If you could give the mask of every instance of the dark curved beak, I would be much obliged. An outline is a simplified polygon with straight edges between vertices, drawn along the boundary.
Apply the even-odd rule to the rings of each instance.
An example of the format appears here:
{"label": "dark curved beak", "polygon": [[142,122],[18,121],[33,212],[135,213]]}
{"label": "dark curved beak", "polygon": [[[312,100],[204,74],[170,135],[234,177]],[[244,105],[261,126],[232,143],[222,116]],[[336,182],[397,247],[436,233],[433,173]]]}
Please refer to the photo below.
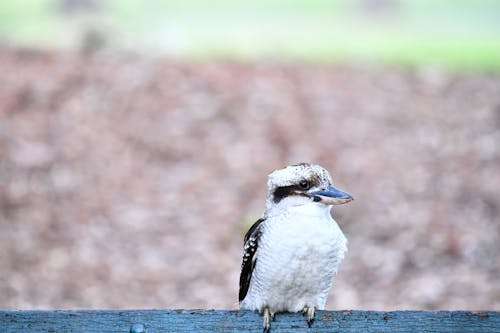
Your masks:
{"label": "dark curved beak", "polygon": [[308,193],[312,198],[316,202],[321,202],[328,205],[337,205],[346,203],[352,201],[354,198],[350,194],[331,185],[325,189],[313,191]]}

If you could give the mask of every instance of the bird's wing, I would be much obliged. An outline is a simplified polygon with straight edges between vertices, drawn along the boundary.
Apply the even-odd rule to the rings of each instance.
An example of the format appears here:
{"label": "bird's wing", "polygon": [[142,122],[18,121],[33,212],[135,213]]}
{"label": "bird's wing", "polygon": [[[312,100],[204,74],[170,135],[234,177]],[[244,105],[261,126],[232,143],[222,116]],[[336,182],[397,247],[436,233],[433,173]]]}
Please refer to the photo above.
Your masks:
{"label": "bird's wing", "polygon": [[254,223],[250,228],[246,234],[244,238],[244,249],[241,269],[239,285],[239,302],[243,301],[248,291],[253,271],[255,267],[256,263],[256,259],[255,254],[258,247],[259,240],[261,235],[261,226],[265,219],[261,218]]}

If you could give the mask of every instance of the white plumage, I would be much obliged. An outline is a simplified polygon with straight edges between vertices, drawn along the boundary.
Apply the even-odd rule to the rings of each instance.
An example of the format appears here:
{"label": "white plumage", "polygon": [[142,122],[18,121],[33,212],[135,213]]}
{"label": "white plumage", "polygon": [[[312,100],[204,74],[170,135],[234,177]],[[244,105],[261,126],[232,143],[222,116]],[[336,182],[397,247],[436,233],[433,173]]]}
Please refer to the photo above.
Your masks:
{"label": "white plumage", "polygon": [[278,312],[290,312],[307,311],[310,317],[308,323],[312,322],[315,309],[324,309],[328,294],[340,263],[347,250],[347,241],[342,232],[330,213],[331,205],[343,203],[353,200],[350,195],[332,186],[332,178],[326,170],[317,165],[299,164],[275,171],[269,177],[266,210],[262,218],[254,224],[245,237],[245,244],[240,285],[240,307],[244,309],[264,311],[264,331],[269,331],[269,317]]}
{"label": "white plumage", "polygon": [[317,203],[310,203],[309,205],[292,207],[276,215],[268,217],[262,224],[262,234],[256,254],[258,262],[252,274],[249,290],[245,298],[241,303],[241,309],[260,310],[267,306],[272,313],[287,311],[293,312],[302,311],[306,306],[324,309],[325,303],[335,275],[347,249],[347,241],[337,224],[330,216],[329,208]]}

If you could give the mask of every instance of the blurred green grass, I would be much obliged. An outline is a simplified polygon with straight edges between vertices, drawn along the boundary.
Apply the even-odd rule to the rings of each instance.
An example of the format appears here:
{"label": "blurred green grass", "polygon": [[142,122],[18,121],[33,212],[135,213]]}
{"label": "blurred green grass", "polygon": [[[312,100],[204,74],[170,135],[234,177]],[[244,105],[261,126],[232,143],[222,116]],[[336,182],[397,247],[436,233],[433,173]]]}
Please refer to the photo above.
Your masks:
{"label": "blurred green grass", "polygon": [[500,1],[488,0],[479,1],[469,0],[355,0],[308,0],[177,0],[171,1],[151,0],[147,1],[129,0],[95,1],[99,8],[93,13],[65,14],[59,9],[62,1],[52,0],[0,1],[0,39],[16,44],[46,48],[74,48],[80,45],[82,32],[89,28],[102,32],[106,42],[114,47],[143,52],[167,53],[175,56],[191,58],[225,58],[251,60],[266,58],[288,61],[333,62],[378,62],[411,66],[432,65],[456,69],[500,70]]}

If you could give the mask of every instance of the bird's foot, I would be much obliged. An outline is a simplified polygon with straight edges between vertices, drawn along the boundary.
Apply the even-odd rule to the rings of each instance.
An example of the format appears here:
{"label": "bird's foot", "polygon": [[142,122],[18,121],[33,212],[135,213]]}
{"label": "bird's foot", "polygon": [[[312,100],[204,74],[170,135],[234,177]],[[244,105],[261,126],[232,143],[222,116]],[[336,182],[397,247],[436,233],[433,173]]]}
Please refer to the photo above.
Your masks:
{"label": "bird's foot", "polygon": [[263,312],[263,333],[270,333],[270,325],[271,319],[274,320],[274,314],[271,314],[270,310],[266,307]]}
{"label": "bird's foot", "polygon": [[303,311],[307,316],[307,323],[309,328],[311,327],[314,321],[315,309],[315,307],[306,306]]}

